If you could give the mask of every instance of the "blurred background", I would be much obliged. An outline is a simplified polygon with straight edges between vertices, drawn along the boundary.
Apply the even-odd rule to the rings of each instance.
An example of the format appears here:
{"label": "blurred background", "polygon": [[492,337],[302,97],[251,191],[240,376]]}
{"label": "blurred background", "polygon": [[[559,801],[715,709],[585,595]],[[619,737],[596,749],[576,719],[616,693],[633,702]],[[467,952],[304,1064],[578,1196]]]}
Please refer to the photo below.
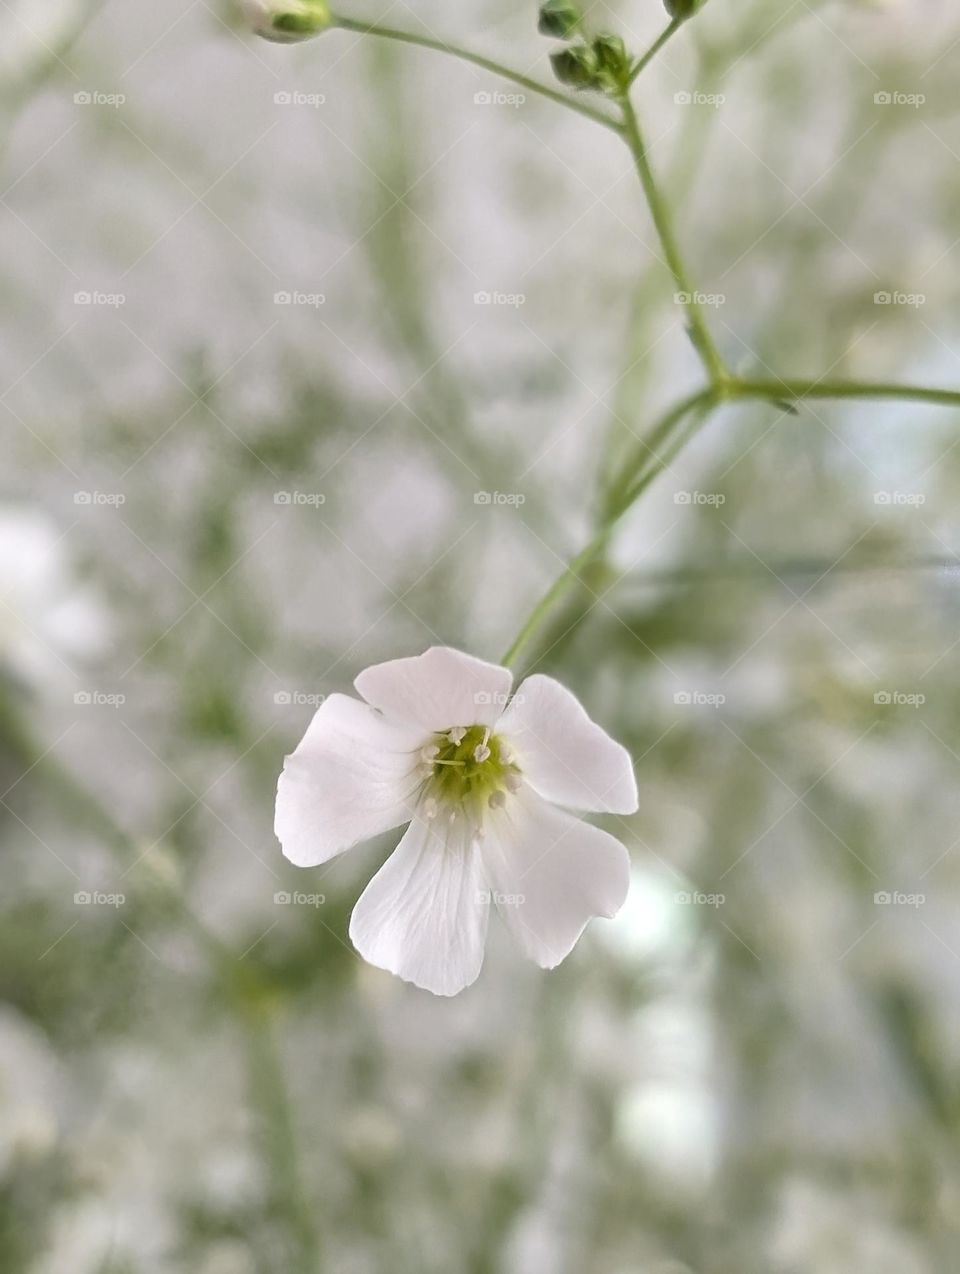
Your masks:
{"label": "blurred background", "polygon": [[[744,1274],[940,1274],[960,1268],[960,728],[959,411],[939,407],[811,402],[793,416],[763,403],[721,411],[629,515],[593,584],[556,614],[527,661],[562,679],[636,758],[641,810],[609,826],[629,844],[635,884],[619,919],[594,923],[565,965],[548,976],[520,959],[495,923],[481,980],[454,1001],[436,999],[360,962],[346,936],[352,904],[393,843],[387,838],[310,872],[289,867],[271,835],[275,778],[320,701],[370,663],[447,642],[496,660],[541,592],[589,538],[601,469],[701,379],[627,154],[612,133],[444,56],[335,31],[292,49],[254,41],[216,0],[5,0],[0,6],[0,397],[5,459],[0,485],[0,800],[6,885],[0,903],[0,1269],[11,1274],[368,1274]],[[637,85],[652,152],[720,348],[743,374],[852,377],[959,386],[960,18],[948,1],[712,0]],[[535,1],[341,3],[344,12],[459,42],[549,82],[549,42],[537,35]],[[665,25],[659,2],[634,0],[590,13],[640,51]]]}

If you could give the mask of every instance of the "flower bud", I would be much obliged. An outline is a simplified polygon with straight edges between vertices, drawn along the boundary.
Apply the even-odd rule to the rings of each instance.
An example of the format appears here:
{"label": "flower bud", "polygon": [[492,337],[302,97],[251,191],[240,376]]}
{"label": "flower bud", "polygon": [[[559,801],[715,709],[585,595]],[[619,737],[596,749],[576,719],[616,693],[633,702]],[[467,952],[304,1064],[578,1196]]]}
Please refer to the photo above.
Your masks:
{"label": "flower bud", "polygon": [[595,50],[584,44],[563,49],[552,53],[550,57],[555,75],[560,82],[575,88],[582,89],[595,87],[599,67]]}
{"label": "flower bud", "polygon": [[700,6],[701,0],[664,0],[664,5],[669,16],[675,20],[683,21],[691,17]]}
{"label": "flower bud", "polygon": [[252,30],[263,38],[277,42],[297,42],[316,36],[333,25],[333,18],[327,0],[242,0],[242,9]]}
{"label": "flower bud", "polygon": [[599,85],[615,93],[627,85],[630,69],[630,62],[623,40],[619,35],[603,34],[594,39],[592,47],[597,59]]}
{"label": "flower bud", "polygon": [[539,12],[539,21],[538,28],[541,34],[569,40],[575,35],[583,16],[572,0],[544,0]]}

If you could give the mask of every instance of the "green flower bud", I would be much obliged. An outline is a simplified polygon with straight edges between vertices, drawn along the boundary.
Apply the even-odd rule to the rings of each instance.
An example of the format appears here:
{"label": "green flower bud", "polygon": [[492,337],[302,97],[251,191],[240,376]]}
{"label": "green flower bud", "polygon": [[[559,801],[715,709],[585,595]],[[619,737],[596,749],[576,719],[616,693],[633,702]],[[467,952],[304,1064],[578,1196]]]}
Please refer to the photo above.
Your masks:
{"label": "green flower bud", "polygon": [[664,4],[667,12],[672,19],[683,21],[691,17],[700,6],[701,0],[664,0]]}
{"label": "green flower bud", "polygon": [[610,34],[602,34],[594,39],[592,47],[597,59],[599,74],[599,81],[602,87],[613,92],[618,92],[627,84],[630,68],[630,62],[622,37]]}
{"label": "green flower bud", "polygon": [[582,19],[582,15],[572,0],[544,0],[539,12],[539,20],[538,29],[542,34],[563,39],[573,39]]}
{"label": "green flower bud", "polygon": [[550,57],[554,72],[559,81],[574,88],[583,89],[596,87],[599,64],[594,49],[586,45],[582,44],[553,52]]}
{"label": "green flower bud", "polygon": [[333,18],[327,0],[242,0],[242,8],[252,30],[263,38],[277,42],[298,42],[318,35],[333,25]]}

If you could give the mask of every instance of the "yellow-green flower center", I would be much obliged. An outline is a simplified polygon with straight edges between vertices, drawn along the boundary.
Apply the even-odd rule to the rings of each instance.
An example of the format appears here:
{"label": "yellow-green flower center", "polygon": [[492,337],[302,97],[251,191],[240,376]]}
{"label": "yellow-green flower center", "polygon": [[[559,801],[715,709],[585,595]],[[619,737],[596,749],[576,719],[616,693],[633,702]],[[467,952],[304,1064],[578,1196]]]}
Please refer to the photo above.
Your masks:
{"label": "yellow-green flower center", "polygon": [[487,727],[477,724],[436,734],[423,753],[429,772],[425,787],[428,809],[434,813],[439,805],[453,812],[463,809],[479,824],[486,809],[503,804],[507,793],[515,791],[519,785],[520,771],[507,744]]}

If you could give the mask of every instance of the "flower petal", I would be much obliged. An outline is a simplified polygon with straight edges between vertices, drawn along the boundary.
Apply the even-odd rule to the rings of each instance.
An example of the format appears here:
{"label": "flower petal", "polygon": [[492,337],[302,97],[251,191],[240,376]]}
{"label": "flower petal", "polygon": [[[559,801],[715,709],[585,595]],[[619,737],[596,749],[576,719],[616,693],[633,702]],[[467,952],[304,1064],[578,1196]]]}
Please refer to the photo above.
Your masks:
{"label": "flower petal", "polygon": [[637,810],[638,796],[630,754],[590,718],[575,696],[554,679],[543,675],[532,675],[522,682],[496,729],[513,746],[525,781],[546,800],[580,810],[626,814]]}
{"label": "flower petal", "polygon": [[410,820],[420,780],[418,772],[419,752],[425,737],[422,730],[401,728],[389,723],[366,704],[345,695],[332,695],[320,706],[295,752],[287,757],[278,785],[274,828],[286,857],[299,866],[318,865],[360,842]]}
{"label": "flower petal", "polygon": [[368,885],[353,910],[349,932],[355,947],[367,961],[437,995],[453,996],[476,980],[482,965],[489,910],[480,856],[462,820],[454,826],[416,817],[394,851]]}
{"label": "flower petal", "polygon": [[422,655],[389,661],[367,668],[355,680],[356,690],[371,704],[389,717],[399,721],[415,722],[431,732],[476,724],[493,725],[502,713],[512,684],[512,675],[509,670],[446,647],[431,647]]}
{"label": "flower petal", "polygon": [[569,954],[589,920],[596,916],[613,917],[624,902],[629,888],[629,856],[624,846],[612,836],[545,802],[528,788],[523,788],[489,819],[481,846],[484,862],[500,913],[524,952],[542,967],[553,968]]}

